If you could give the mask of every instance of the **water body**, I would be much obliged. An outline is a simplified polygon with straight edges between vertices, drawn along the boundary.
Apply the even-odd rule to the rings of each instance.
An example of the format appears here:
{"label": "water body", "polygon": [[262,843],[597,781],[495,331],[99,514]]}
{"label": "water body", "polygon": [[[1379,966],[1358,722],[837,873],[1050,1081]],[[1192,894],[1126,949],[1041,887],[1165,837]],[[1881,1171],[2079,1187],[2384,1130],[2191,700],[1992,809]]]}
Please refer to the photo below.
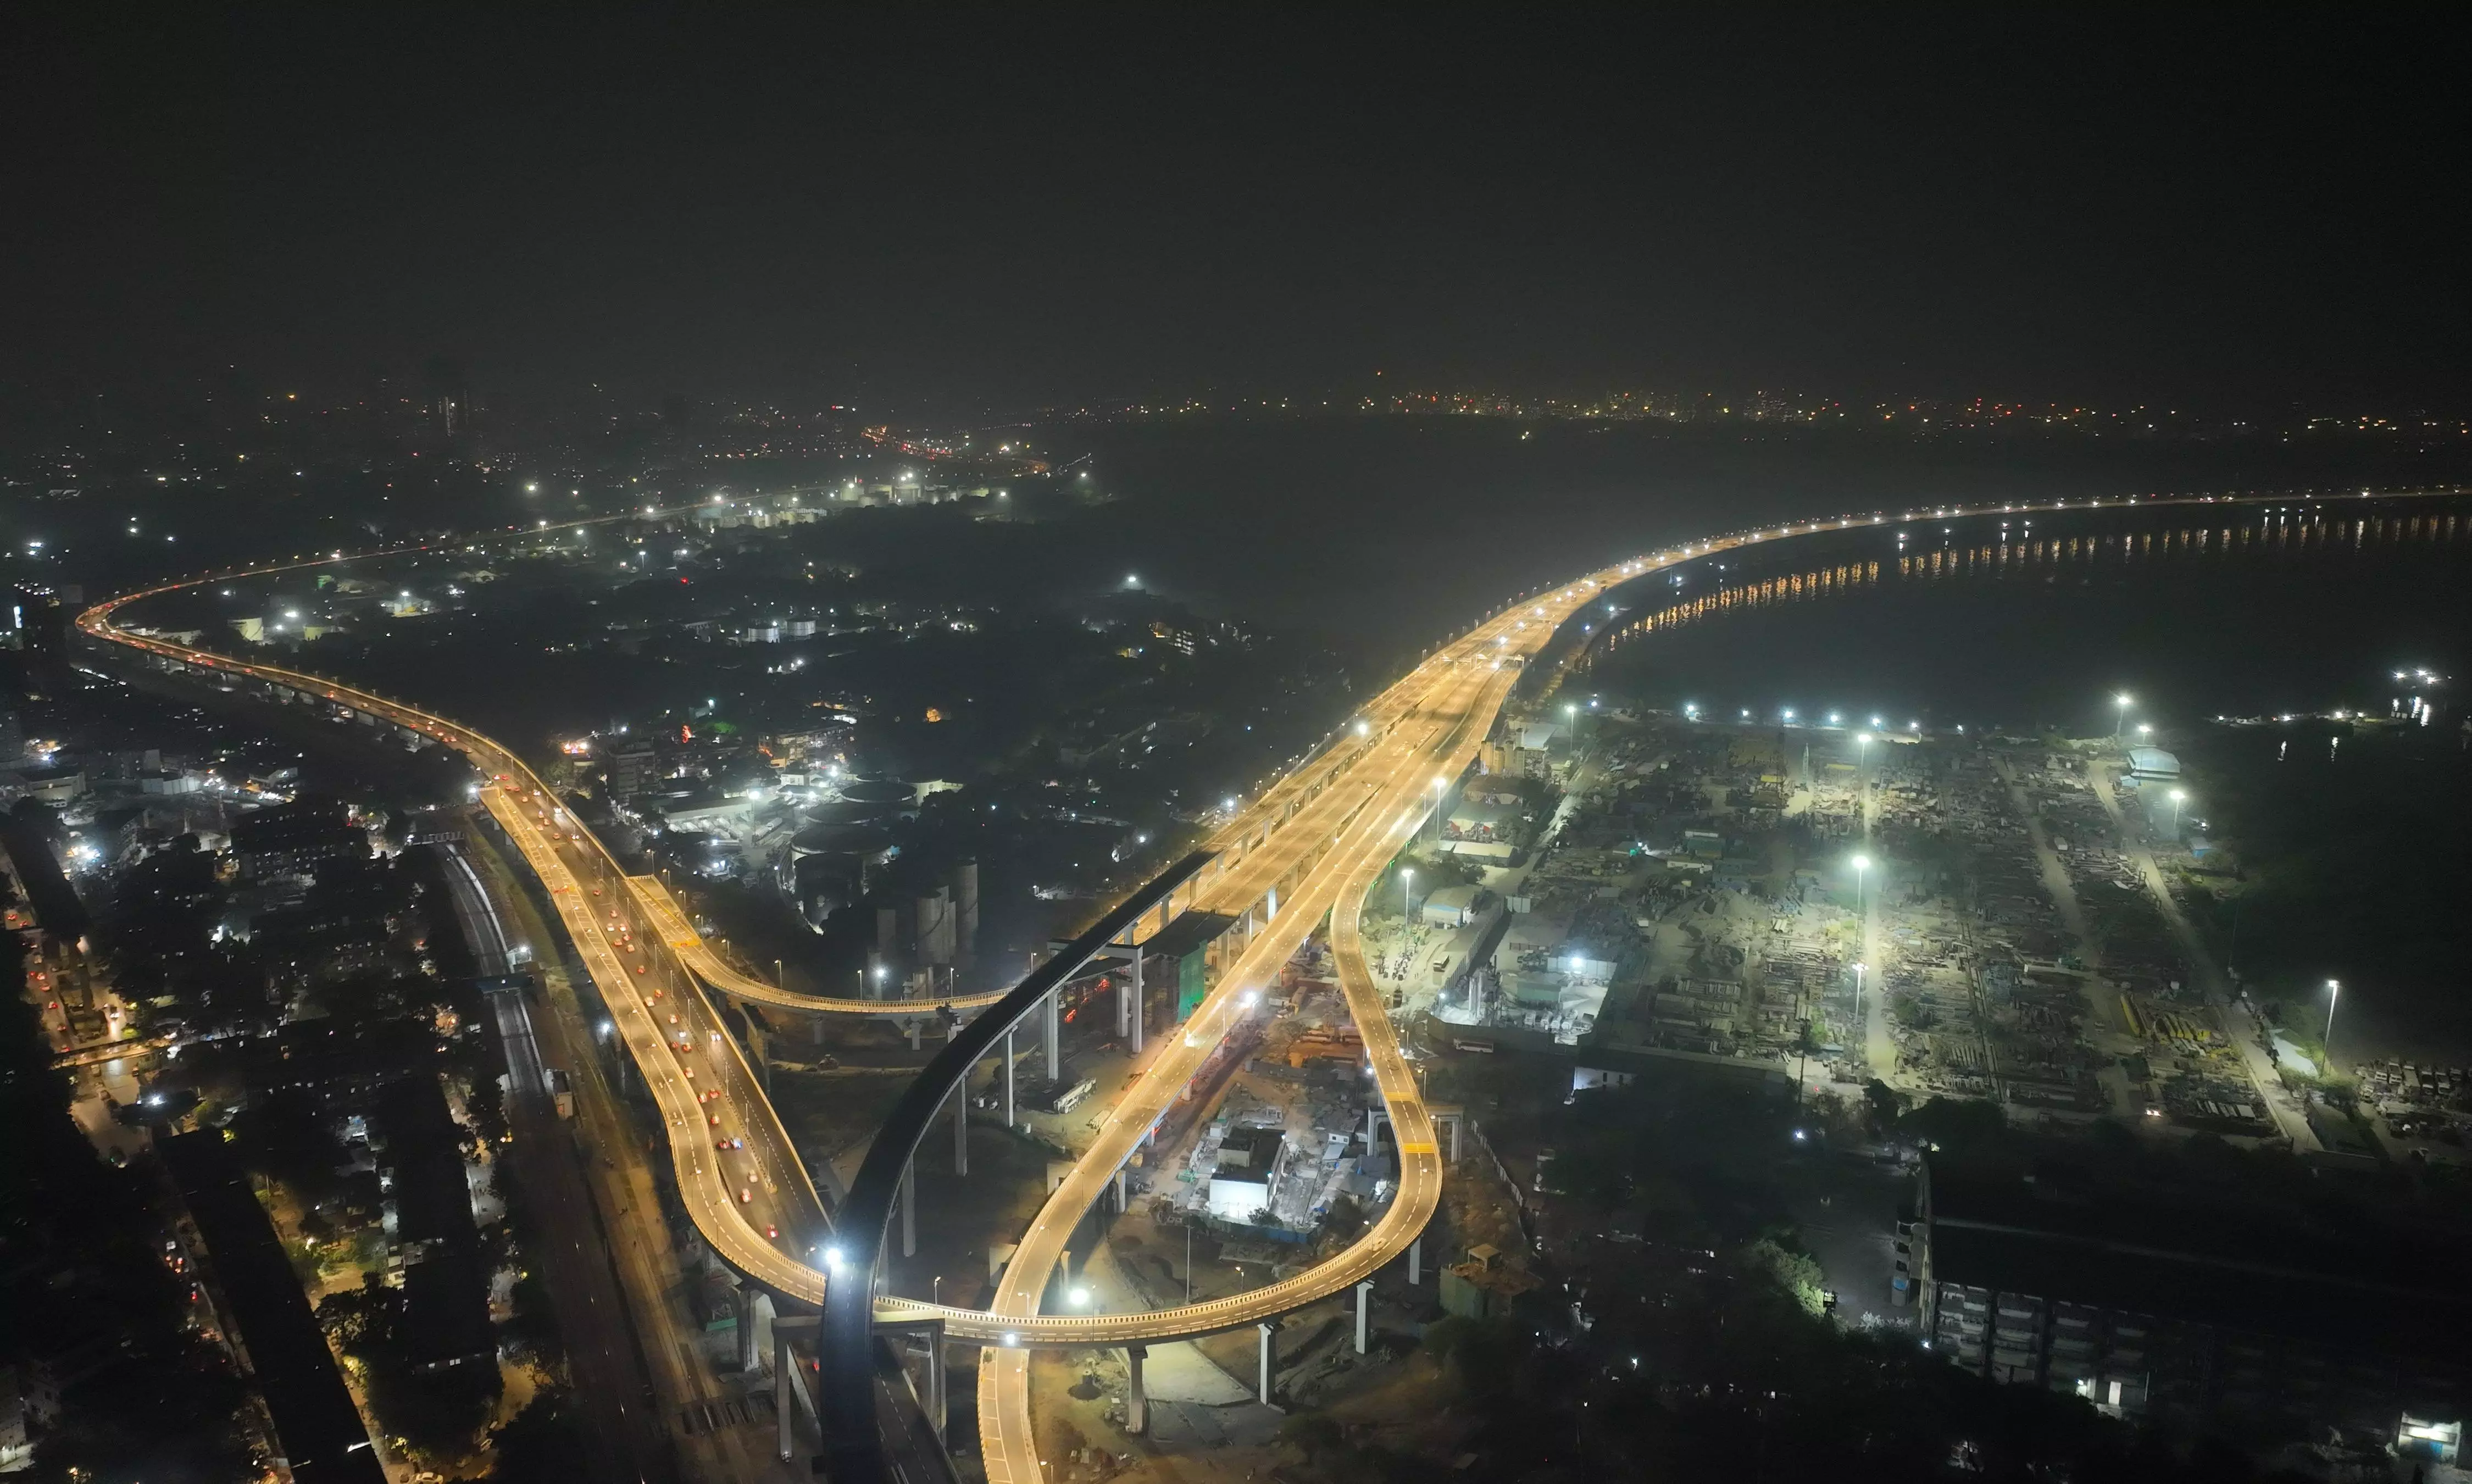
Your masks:
{"label": "water body", "polygon": [[2472,482],[2472,442],[2246,439],[2160,442],[2090,437],[1901,439],[1866,435],[1623,423],[1525,422],[1508,418],[1391,418],[1293,421],[1162,420],[1112,425],[1065,424],[1040,431],[1041,444],[1062,459],[1088,453],[1098,483],[1119,501],[1038,533],[1055,546],[1037,569],[1047,583],[1119,580],[1126,572],[1209,613],[1364,643],[1387,663],[1434,642],[1522,590],[1549,584],[1659,546],[1773,521],[1952,503],[2072,501],[2151,492],[2385,488]]}
{"label": "water body", "polygon": [[2114,695],[2135,697],[2130,722],[2176,729],[2213,718],[2386,709],[2407,691],[2391,682],[2395,669],[2461,674],[2472,652],[2472,501],[2294,502],[2264,506],[2071,512],[1899,522],[1795,540],[1693,564],[1673,578],[1625,593],[1585,684],[1674,709],[1696,702],[1707,716],[1820,718],[1832,712],[1867,719],[2100,735],[2115,727]]}

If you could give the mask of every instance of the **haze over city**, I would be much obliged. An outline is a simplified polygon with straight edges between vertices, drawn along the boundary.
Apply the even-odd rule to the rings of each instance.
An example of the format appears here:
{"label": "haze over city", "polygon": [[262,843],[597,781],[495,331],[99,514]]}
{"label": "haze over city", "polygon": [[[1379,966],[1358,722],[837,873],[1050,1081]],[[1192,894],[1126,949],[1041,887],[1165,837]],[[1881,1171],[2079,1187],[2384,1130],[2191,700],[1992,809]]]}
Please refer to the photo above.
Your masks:
{"label": "haze over city", "polygon": [[14,164],[0,377],[0,908],[15,948],[0,1057],[0,1471],[57,1480],[1354,1481],[1747,1478],[2452,1479],[2470,1411],[2472,1027],[2455,939],[2472,816],[2472,401],[2458,187],[2465,31],[2451,13],[505,11],[29,7],[1,21]]}

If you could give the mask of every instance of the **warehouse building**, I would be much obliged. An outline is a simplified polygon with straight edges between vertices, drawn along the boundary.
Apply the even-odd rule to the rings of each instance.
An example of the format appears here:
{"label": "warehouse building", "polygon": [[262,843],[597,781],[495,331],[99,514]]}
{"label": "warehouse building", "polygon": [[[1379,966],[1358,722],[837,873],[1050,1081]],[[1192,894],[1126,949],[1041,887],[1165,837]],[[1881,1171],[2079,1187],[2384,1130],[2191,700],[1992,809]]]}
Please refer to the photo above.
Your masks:
{"label": "warehouse building", "polygon": [[2460,1236],[2387,1225],[2351,1202],[2329,1215],[2330,1190],[2259,1192],[2230,1182],[2100,1180],[2078,1167],[2042,1162],[2030,1172],[1978,1170],[1928,1161],[1897,1265],[1922,1298],[1921,1334],[1952,1363],[1994,1380],[2075,1393],[2113,1415],[2162,1417],[2291,1437],[2340,1430],[2356,1439],[2405,1443],[2413,1427],[2451,1426],[2472,1411],[2472,1365],[2466,1365],[2462,1336],[2472,1331],[2472,1302],[2456,1257]]}

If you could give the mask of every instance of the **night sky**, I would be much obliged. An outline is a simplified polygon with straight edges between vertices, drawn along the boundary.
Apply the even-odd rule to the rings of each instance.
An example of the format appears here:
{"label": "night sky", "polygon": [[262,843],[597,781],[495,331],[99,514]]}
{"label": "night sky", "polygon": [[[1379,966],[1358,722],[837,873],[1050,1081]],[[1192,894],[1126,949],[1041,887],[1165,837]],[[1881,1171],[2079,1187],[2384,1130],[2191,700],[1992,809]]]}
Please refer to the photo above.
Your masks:
{"label": "night sky", "polygon": [[598,383],[618,396],[1020,407],[1185,396],[1481,386],[1533,391],[1639,386],[2320,409],[2460,409],[2467,399],[2463,29],[2440,12],[2199,11],[2176,17],[1766,12],[1725,19],[1430,8],[1336,18],[1311,10],[905,12],[872,17],[678,7],[616,15],[410,7],[252,8],[235,16],[68,6],[0,20],[9,166],[0,377],[23,384],[166,384],[222,367],[344,392],[450,355],[493,393],[555,403]]}

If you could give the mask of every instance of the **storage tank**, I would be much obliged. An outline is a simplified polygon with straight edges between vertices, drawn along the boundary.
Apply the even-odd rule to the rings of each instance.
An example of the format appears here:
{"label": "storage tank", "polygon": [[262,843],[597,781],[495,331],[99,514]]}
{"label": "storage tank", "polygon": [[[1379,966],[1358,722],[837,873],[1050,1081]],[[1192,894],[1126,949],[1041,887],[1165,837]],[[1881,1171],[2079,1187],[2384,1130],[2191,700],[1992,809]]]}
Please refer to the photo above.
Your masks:
{"label": "storage tank", "polygon": [[811,805],[802,811],[801,817],[806,824],[827,826],[845,826],[883,823],[898,816],[897,806],[870,801],[841,798]]}
{"label": "storage tank", "polygon": [[905,813],[915,811],[916,803],[916,789],[915,785],[904,781],[886,779],[844,780],[838,790],[842,800],[893,807]]}
{"label": "storage tank", "polygon": [[856,856],[842,854],[811,854],[797,858],[793,864],[794,888],[801,915],[820,930],[835,911],[857,905],[864,899],[866,862]]}
{"label": "storage tank", "polygon": [[873,863],[890,858],[894,844],[890,832],[873,824],[810,824],[801,828],[791,839],[791,855],[794,861],[808,856],[822,855],[847,855]]}

